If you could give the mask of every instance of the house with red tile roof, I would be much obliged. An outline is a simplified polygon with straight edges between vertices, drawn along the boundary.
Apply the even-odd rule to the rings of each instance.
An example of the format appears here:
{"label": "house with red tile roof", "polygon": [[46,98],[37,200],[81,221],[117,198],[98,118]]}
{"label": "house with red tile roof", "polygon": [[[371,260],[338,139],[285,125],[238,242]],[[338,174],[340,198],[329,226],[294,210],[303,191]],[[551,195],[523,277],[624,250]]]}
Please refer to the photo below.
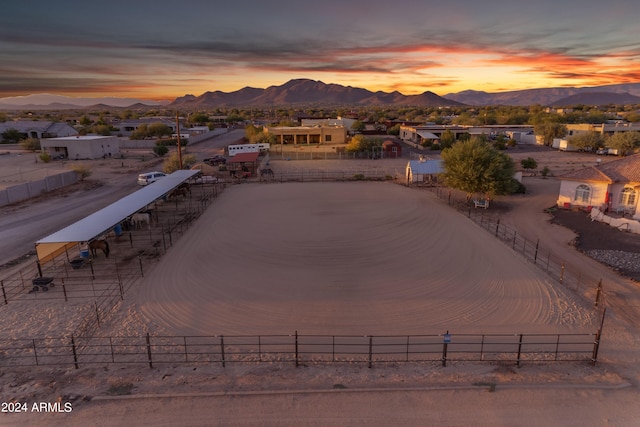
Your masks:
{"label": "house with red tile roof", "polygon": [[604,212],[617,213],[629,217],[640,220],[639,198],[640,188],[640,153],[603,164],[589,167],[564,174],[557,177],[561,182],[557,206],[564,208],[579,208],[587,210],[595,206]]}

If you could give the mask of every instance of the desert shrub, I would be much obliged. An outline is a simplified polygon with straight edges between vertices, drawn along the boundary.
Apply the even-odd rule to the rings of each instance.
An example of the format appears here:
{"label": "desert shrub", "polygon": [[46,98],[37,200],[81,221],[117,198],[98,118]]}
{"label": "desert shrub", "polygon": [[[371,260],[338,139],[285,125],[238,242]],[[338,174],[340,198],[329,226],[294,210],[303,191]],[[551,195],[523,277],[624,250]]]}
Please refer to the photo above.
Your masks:
{"label": "desert shrub", "polygon": [[169,150],[165,145],[157,144],[153,147],[153,152],[160,157],[162,157],[167,154]]}
{"label": "desert shrub", "polygon": [[28,150],[34,152],[41,149],[41,147],[40,140],[36,138],[26,138],[20,142],[20,144],[23,149]]}
{"label": "desert shrub", "polygon": [[50,162],[52,158],[51,157],[48,153],[44,152],[39,155],[40,160],[45,163],[49,163]]}
{"label": "desert shrub", "polygon": [[91,169],[87,166],[83,164],[76,164],[72,166],[72,170],[78,175],[78,180],[82,181],[90,176],[92,172]]}

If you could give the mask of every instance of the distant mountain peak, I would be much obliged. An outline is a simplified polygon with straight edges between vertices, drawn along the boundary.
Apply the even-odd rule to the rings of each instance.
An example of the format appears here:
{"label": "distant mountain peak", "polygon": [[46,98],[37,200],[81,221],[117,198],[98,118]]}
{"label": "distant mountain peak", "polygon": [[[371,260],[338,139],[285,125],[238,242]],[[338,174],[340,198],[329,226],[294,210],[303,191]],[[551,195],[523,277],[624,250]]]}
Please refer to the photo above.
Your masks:
{"label": "distant mountain peak", "polygon": [[259,89],[246,87],[237,91],[228,93],[218,91],[214,92],[207,92],[193,99],[178,98],[168,106],[193,107],[229,107],[252,106],[301,105],[404,105],[429,106],[448,106],[461,105],[460,103],[443,98],[431,92],[420,95],[404,95],[397,91],[389,93],[380,91],[372,92],[366,89],[327,83],[309,79],[293,79],[279,86],[270,86],[265,89]]}

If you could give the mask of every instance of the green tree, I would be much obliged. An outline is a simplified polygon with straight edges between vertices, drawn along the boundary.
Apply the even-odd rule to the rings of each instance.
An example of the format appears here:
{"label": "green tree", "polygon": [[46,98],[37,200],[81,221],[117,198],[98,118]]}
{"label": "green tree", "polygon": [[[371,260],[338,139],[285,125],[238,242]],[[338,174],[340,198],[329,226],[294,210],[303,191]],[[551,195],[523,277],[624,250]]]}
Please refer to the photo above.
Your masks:
{"label": "green tree", "polygon": [[612,135],[607,138],[605,142],[605,145],[610,148],[618,150],[618,155],[625,156],[633,151],[636,147],[640,146],[640,132],[634,131],[629,132],[616,132]]}
{"label": "green tree", "polygon": [[491,199],[497,195],[509,194],[515,190],[513,175],[515,171],[514,163],[508,155],[495,149],[487,142],[477,137],[473,137],[466,141],[462,141],[443,151],[441,155],[444,168],[443,178],[447,186],[466,192],[468,201],[475,193],[483,194],[485,198]]}
{"label": "green tree", "polygon": [[111,130],[109,126],[105,124],[106,125],[98,125],[94,127],[94,130],[96,134],[103,136],[110,136],[111,134]]}
{"label": "green tree", "polygon": [[26,138],[20,142],[21,147],[26,150],[28,150],[34,152],[40,150],[41,148],[40,140],[36,138]]}
{"label": "green tree", "polygon": [[156,123],[152,123],[147,126],[147,136],[157,138],[161,138],[165,136],[170,136],[173,132],[171,128],[163,123],[158,122]]}
{"label": "green tree", "polygon": [[142,123],[138,128],[131,132],[130,137],[130,139],[135,140],[141,140],[146,138],[149,136],[148,131],[148,127],[146,123]]}
{"label": "green tree", "polygon": [[[172,173],[180,169],[180,161],[179,156],[177,152],[173,152],[164,162],[163,167],[163,171],[168,174]],[[187,155],[183,153],[182,156],[182,169],[190,169],[196,162],[196,157],[193,155]]]}
{"label": "green tree", "polygon": [[387,134],[390,135],[398,136],[400,133],[401,124],[396,124],[395,125],[391,127],[387,130]]}
{"label": "green tree", "polygon": [[535,170],[538,166],[537,162],[534,158],[530,157],[521,160],[521,166],[525,169]]}
{"label": "green tree", "polygon": [[455,135],[450,129],[446,129],[441,135],[440,142],[439,144],[442,149],[448,148],[452,146],[455,142]]}
{"label": "green tree", "polygon": [[534,125],[534,130],[535,134],[543,137],[544,145],[551,146],[554,138],[559,138],[564,137],[567,133],[567,127],[563,124],[549,121],[545,121],[538,124]]}
{"label": "green tree", "polygon": [[586,132],[580,132],[567,138],[568,142],[572,145],[580,150],[587,151],[594,151],[603,146],[604,142],[601,134],[597,132],[590,131]]}
{"label": "green tree", "polygon": [[364,130],[365,128],[365,124],[359,120],[355,120],[357,121],[354,121],[351,127],[352,132],[353,131],[360,132]]}
{"label": "green tree", "polygon": [[18,143],[21,139],[25,138],[25,136],[17,130],[12,128],[8,128],[5,132],[2,133],[2,137],[3,143]]}
{"label": "green tree", "polygon": [[277,143],[277,139],[276,135],[262,131],[253,135],[249,141],[250,143],[255,144],[267,143],[270,144],[275,144]]}
{"label": "green tree", "polygon": [[191,114],[188,119],[189,123],[195,124],[202,125],[206,124],[209,120],[209,118],[208,114],[202,112],[198,112],[198,113]]}
{"label": "green tree", "polygon": [[91,119],[85,115],[80,119],[80,125],[85,126],[90,126],[92,123]]}

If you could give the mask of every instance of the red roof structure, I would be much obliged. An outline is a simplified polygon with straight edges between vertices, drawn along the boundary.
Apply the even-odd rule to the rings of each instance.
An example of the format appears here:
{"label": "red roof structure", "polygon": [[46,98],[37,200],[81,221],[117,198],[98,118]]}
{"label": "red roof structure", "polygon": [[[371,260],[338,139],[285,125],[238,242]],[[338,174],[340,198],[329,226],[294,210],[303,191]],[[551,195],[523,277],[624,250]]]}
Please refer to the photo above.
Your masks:
{"label": "red roof structure", "polygon": [[236,163],[255,162],[259,156],[260,153],[256,152],[252,153],[239,153],[232,157],[227,160],[227,163]]}

